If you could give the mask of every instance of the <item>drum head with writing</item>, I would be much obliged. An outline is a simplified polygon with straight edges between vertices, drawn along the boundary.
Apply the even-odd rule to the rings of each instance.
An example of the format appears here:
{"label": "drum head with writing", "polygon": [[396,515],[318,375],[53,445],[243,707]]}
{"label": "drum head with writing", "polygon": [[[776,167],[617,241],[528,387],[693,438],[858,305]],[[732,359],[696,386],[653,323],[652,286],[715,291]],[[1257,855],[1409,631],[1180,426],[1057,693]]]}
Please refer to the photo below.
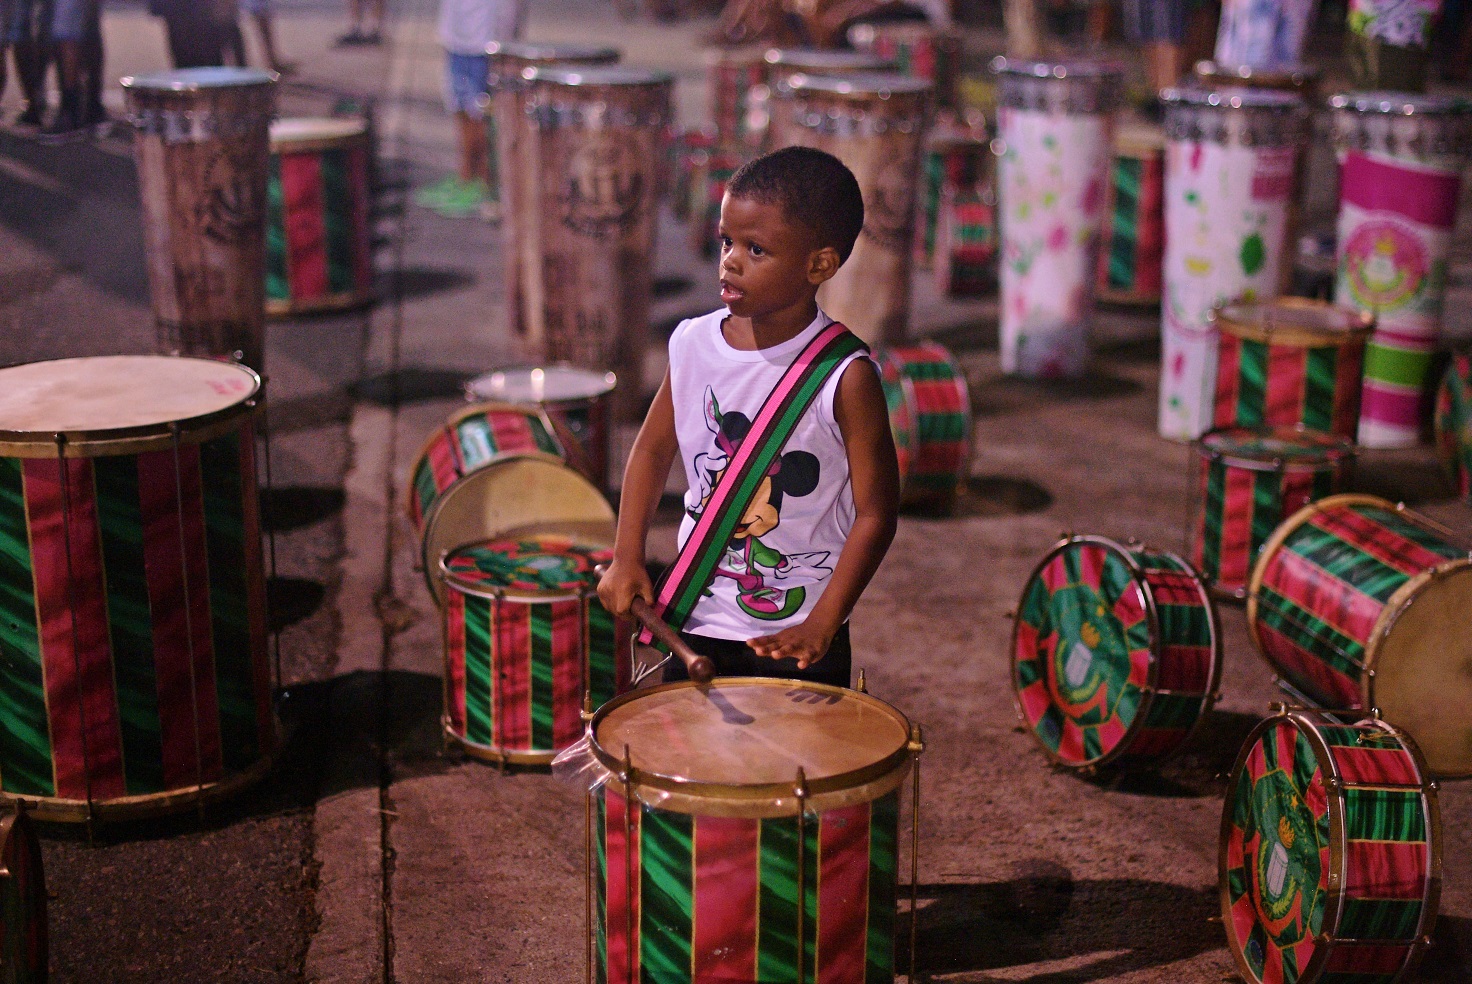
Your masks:
{"label": "drum head with writing", "polygon": [[442,575],[452,586],[475,593],[489,593],[531,601],[545,601],[576,596],[592,589],[597,583],[596,566],[611,563],[613,556],[610,545],[584,543],[566,535],[547,533],[515,538],[498,538],[465,545],[450,552],[442,561]]}

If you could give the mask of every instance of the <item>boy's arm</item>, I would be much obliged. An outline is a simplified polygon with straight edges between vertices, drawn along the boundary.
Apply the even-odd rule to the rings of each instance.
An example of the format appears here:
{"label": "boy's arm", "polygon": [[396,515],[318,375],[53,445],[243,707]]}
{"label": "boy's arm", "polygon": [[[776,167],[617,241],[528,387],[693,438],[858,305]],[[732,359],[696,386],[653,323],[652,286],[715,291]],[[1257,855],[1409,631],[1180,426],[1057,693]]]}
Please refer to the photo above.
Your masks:
{"label": "boy's arm", "polygon": [[900,486],[896,453],[888,420],[888,410],[876,370],[868,359],[856,359],[846,368],[837,388],[834,411],[845,444],[856,517],[826,589],[803,624],[747,641],[758,655],[774,658],[794,657],[803,669],[821,659],[881,563],[896,531]]}
{"label": "boy's arm", "polygon": [[632,447],[624,474],[613,560],[598,586],[599,597],[605,608],[617,617],[628,617],[633,598],[637,595],[652,604],[655,592],[644,565],[647,534],[664,489],[671,466],[678,451],[669,375],[667,371]]}

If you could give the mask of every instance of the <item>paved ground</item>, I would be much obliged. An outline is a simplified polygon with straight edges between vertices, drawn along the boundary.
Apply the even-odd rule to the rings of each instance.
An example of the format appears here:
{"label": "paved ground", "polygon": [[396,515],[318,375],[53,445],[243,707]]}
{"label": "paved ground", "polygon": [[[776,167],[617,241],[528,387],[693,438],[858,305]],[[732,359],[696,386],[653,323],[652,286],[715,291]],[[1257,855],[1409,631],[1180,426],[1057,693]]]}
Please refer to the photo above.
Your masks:
{"label": "paved ground", "polygon": [[[283,50],[303,71],[283,93],[283,113],[320,112],[343,94],[375,104],[389,183],[379,224],[382,303],[368,314],[273,323],[268,331],[276,620],[281,627],[282,716],[295,730],[279,768],[258,791],[205,815],[99,831],[91,844],[79,830],[47,829],[55,980],[69,981],[565,982],[581,978],[582,806],[578,791],[541,773],[499,773],[442,753],[438,739],[440,640],[399,491],[425,432],[454,408],[465,376],[522,358],[501,322],[498,229],[479,221],[448,221],[403,204],[404,186],[436,180],[452,163],[450,128],[437,104],[440,67],[432,30],[433,0],[399,0],[383,49],[331,49],[345,21],[332,0],[278,0]],[[905,518],[894,549],[854,618],[856,648],[873,690],[925,725],[918,972],[938,982],[1216,982],[1232,972],[1214,902],[1222,775],[1276,691],[1247,640],[1241,608],[1222,609],[1228,651],[1222,702],[1188,752],[1157,773],[1090,781],[1052,770],[1014,724],[1007,675],[1008,615],[1033,564],[1063,529],[1180,544],[1187,450],[1153,436],[1159,330],[1149,317],[1122,311],[1100,316],[1098,368],[1086,382],[1041,387],[1000,376],[993,303],[948,304],[919,284],[914,327],[957,351],[972,387],[978,433],[971,488],[953,519]],[[134,169],[124,140],[48,148],[0,130],[0,364],[67,355],[151,350]],[[603,0],[537,0],[529,37],[618,43],[628,62],[676,70],[681,120],[704,115],[697,24],[626,26]],[[1447,783],[1442,794],[1447,842],[1443,914],[1423,981],[1472,980],[1472,784]],[[662,329],[716,304],[708,268],[691,254],[680,228],[666,220],[655,260],[662,286],[653,316],[650,379],[658,378]],[[1426,451],[1364,455],[1358,481],[1365,490],[1405,499],[1462,531],[1472,527]],[[162,30],[135,5],[116,4],[106,18],[110,75],[163,66]],[[1456,268],[1450,330],[1472,334],[1472,271],[1464,261]],[[656,554],[672,552],[672,515],[656,530]]]}

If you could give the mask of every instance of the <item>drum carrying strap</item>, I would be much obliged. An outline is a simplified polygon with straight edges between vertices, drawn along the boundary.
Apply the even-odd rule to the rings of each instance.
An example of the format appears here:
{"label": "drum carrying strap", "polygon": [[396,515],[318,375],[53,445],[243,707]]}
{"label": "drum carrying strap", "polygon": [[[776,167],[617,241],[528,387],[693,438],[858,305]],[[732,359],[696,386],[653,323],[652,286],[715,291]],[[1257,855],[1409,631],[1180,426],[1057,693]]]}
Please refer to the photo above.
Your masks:
{"label": "drum carrying strap", "polygon": [[[681,629],[714,576],[718,564],[739,522],[799,421],[834,372],[850,356],[868,347],[842,324],[834,321],[814,338],[793,361],[763,403],[747,435],[735,451],[712,492],[687,541],[656,587],[654,610],[677,631]],[[653,638],[646,628],[638,636],[640,643],[652,644]]]}

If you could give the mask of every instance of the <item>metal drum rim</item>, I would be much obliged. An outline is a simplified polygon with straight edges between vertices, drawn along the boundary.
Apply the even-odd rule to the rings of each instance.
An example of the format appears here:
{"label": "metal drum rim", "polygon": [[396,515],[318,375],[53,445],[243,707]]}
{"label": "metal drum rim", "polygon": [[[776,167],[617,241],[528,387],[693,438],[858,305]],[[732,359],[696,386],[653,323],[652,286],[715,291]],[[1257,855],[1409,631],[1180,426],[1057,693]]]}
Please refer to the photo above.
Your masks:
{"label": "metal drum rim", "polygon": [[[1376,326],[1375,314],[1312,298],[1283,296],[1265,301],[1234,300],[1215,306],[1207,317],[1221,330],[1239,338],[1279,344],[1313,347],[1327,343],[1339,345],[1368,340]],[[1347,323],[1341,327],[1322,327],[1299,324],[1280,325],[1275,321],[1263,320],[1259,325],[1228,313],[1236,309],[1255,308],[1266,312],[1276,309],[1330,311],[1344,314]]]}
{"label": "metal drum rim", "polygon": [[507,58],[534,64],[578,63],[583,64],[615,64],[622,58],[622,50],[609,46],[592,44],[552,42],[499,41],[488,44],[485,54],[495,57]]}
{"label": "metal drum rim", "polygon": [[278,73],[245,67],[227,66],[195,67],[125,76],[119,80],[122,87],[133,92],[164,95],[192,93],[271,86],[280,80]]}
{"label": "metal drum rim", "polygon": [[1111,60],[1077,59],[1015,59],[999,54],[987,64],[993,74],[1029,79],[1063,81],[1072,80],[1105,81],[1122,78],[1124,71],[1124,64]]}
{"label": "metal drum rim", "polygon": [[[1330,432],[1309,428],[1301,424],[1258,427],[1238,424],[1230,424],[1212,428],[1191,442],[1201,457],[1252,471],[1282,471],[1286,473],[1315,472],[1340,466],[1357,458],[1357,447],[1353,441]],[[1236,449],[1228,450],[1211,446],[1206,440],[1214,436],[1220,438],[1235,432],[1270,437],[1280,434],[1310,435],[1329,439],[1317,445],[1304,444],[1299,447],[1313,450],[1316,454],[1293,458],[1265,454],[1258,455]]]}
{"label": "metal drum rim", "polygon": [[859,99],[879,98],[886,99],[896,96],[922,97],[933,92],[934,86],[928,80],[896,73],[857,73],[841,76],[836,76],[798,71],[786,77],[786,91],[780,94],[790,99],[803,92],[815,92]]}
{"label": "metal drum rim", "polygon": [[[596,595],[596,582],[587,582],[574,589],[515,589],[490,586],[483,582],[473,581],[450,569],[449,560],[464,551],[496,541],[496,536],[466,543],[446,552],[439,560],[438,576],[445,586],[462,594],[480,598],[527,604],[546,603],[580,600]],[[611,550],[612,544],[595,544],[567,535],[576,546]],[[529,534],[533,538],[563,534],[543,533]]]}
{"label": "metal drum rim", "polygon": [[1256,110],[1288,113],[1303,110],[1308,105],[1300,95],[1280,90],[1239,86],[1223,86],[1219,87],[1188,85],[1168,87],[1160,91],[1159,98],[1168,110],[1172,108],[1211,109],[1220,111],[1245,110]]}
{"label": "metal drum rim", "polygon": [[1367,90],[1336,93],[1328,98],[1328,105],[1336,111],[1393,116],[1464,116],[1472,114],[1472,102],[1461,98],[1391,90]]}
{"label": "metal drum rim", "polygon": [[525,82],[578,87],[633,88],[673,84],[674,76],[670,72],[617,65],[554,63],[543,65],[531,65],[522,70],[521,77]]}

